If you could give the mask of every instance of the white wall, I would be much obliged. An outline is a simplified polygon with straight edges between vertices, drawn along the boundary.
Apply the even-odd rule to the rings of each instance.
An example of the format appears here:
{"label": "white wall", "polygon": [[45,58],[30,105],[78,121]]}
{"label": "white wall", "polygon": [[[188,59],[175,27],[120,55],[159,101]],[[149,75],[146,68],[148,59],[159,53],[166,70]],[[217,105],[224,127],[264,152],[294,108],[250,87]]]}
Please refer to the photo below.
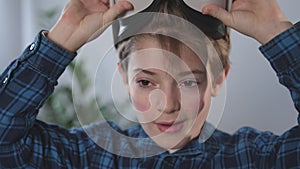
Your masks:
{"label": "white wall", "polygon": [[20,13],[15,11],[20,11],[21,8],[18,0],[11,0],[9,1],[5,0],[1,0],[0,3],[0,20],[1,24],[0,33],[0,39],[1,43],[0,48],[1,54],[2,52],[0,59],[0,71],[2,72],[6,66],[14,56],[18,56],[21,51],[21,45],[20,38],[21,34],[20,30],[21,24],[19,17],[20,17]]}
{"label": "white wall", "polygon": [[[232,46],[231,58],[232,64],[230,73],[227,82],[227,98],[224,113],[219,128],[229,132],[232,132],[245,125],[254,127],[263,130],[269,130],[276,133],[280,133],[296,124],[297,113],[294,108],[288,91],[278,84],[276,76],[266,60],[262,56],[257,49],[259,44],[251,39],[241,35],[232,30]],[[4,71],[5,65],[9,64],[13,58],[17,57],[25,47],[25,46],[31,42],[36,34],[41,28],[39,24],[39,12],[54,7],[62,8],[62,4],[67,1],[39,0],[0,0],[0,19],[2,23],[0,34],[0,50],[2,53],[0,59],[0,71]],[[294,23],[300,19],[299,11],[300,0],[278,0],[284,12],[290,20]],[[104,54],[111,45],[111,32],[107,31],[105,35],[98,39],[103,44],[96,43],[92,43],[86,46],[90,51],[84,54],[92,56],[97,54],[97,52]],[[95,64],[94,59],[102,56],[94,56],[94,58],[87,57],[86,63],[89,65]],[[114,69],[108,71],[114,71]]]}
{"label": "white wall", "polygon": [[[0,0],[0,19],[1,23],[0,32],[0,42],[1,40],[0,50],[2,53],[0,59],[0,72],[2,72],[9,63],[15,58],[19,56],[26,46],[30,44],[33,40],[37,33],[42,29],[49,29],[49,25],[53,23],[49,23],[47,26],[43,21],[44,13],[55,8],[61,11],[63,6],[68,0],[8,0]],[[55,16],[56,20],[59,16]],[[51,19],[50,22],[54,22]]]}

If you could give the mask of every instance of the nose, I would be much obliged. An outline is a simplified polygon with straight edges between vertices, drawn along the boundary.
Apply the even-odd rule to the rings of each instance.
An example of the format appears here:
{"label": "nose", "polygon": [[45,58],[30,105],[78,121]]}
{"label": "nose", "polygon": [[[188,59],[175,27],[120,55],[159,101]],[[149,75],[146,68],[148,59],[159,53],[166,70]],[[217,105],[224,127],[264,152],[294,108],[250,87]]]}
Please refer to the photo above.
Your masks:
{"label": "nose", "polygon": [[158,103],[156,107],[159,112],[164,113],[171,114],[169,113],[174,113],[180,110],[181,105],[180,102],[180,92],[178,87],[176,86],[178,85],[172,85],[170,86],[161,87],[160,89],[161,95],[158,99]]}

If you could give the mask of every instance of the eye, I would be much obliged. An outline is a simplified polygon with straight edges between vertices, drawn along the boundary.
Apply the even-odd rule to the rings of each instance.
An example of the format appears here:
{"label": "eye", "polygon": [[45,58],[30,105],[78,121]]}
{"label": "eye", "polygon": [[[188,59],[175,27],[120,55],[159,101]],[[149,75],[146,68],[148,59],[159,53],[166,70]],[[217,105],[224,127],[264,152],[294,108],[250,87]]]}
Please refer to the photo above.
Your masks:
{"label": "eye", "polygon": [[151,87],[153,85],[150,81],[146,80],[140,80],[137,82],[139,85],[139,86],[144,88]]}
{"label": "eye", "polygon": [[188,88],[194,87],[199,85],[200,83],[194,80],[187,80],[183,81],[179,83],[179,87],[190,87]]}

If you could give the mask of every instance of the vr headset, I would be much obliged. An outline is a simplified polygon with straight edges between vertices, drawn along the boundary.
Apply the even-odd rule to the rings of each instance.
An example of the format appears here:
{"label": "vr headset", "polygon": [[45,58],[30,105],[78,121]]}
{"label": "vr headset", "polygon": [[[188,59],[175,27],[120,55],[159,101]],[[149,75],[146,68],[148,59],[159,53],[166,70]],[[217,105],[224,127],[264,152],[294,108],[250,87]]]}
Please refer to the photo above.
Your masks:
{"label": "vr headset", "polygon": [[[193,24],[203,32],[207,36],[215,40],[223,38],[227,33],[227,27],[219,20],[210,16],[201,13],[201,9],[207,4],[214,4],[219,6],[227,10],[229,10],[232,4],[232,0],[178,0],[178,6],[183,14],[189,22]],[[149,22],[149,18],[142,18],[136,17],[135,19],[135,14],[149,12],[158,12],[161,3],[165,3],[163,2],[167,0],[127,0],[133,4],[134,8],[133,10],[127,12],[120,17],[117,21],[112,24],[114,40],[115,44],[125,39],[129,31],[132,36],[134,32],[140,30],[142,25],[147,25]],[[113,5],[119,1],[123,0],[110,0],[110,5]],[[168,0],[170,4],[171,2],[176,0]]]}

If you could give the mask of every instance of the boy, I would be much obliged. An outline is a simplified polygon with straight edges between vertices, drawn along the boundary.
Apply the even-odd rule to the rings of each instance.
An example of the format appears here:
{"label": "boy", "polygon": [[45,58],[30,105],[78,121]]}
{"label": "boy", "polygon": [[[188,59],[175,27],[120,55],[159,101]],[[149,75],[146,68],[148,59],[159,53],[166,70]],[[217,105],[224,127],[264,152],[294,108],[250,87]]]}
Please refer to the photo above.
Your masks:
{"label": "boy", "polygon": [[[122,1],[109,9],[107,1],[79,1],[73,0],[67,5],[61,18],[49,33],[40,34],[35,42],[1,75],[0,98],[0,123],[1,142],[0,162],[1,168],[297,168],[300,164],[299,158],[300,154],[299,145],[300,138],[298,125],[281,136],[277,136],[246,128],[231,136],[217,130],[204,144],[196,141],[205,119],[205,115],[200,117],[208,105],[202,102],[217,93],[211,92],[216,90],[206,90],[217,86],[208,86],[207,76],[203,76],[204,67],[198,66],[206,63],[199,60],[191,50],[179,44],[180,49],[192,57],[186,57],[179,51],[180,56],[187,68],[201,73],[196,74],[179,84],[187,94],[186,95],[172,85],[174,81],[181,82],[156,69],[149,72],[145,70],[149,65],[144,65],[139,60],[141,55],[133,53],[128,61],[128,68],[125,72],[120,64],[120,71],[131,95],[133,104],[142,113],[152,108],[158,108],[159,117],[150,117],[151,121],[149,125],[148,118],[141,117],[142,126],[124,131],[119,131],[130,136],[140,134],[147,138],[149,135],[158,146],[170,151],[150,156],[135,158],[114,154],[98,146],[81,129],[75,129],[70,131],[35,120],[36,113],[45,100],[52,92],[57,79],[76,54],[74,52],[88,41],[95,38],[103,30],[103,26],[126,10],[131,9],[131,4]],[[294,26],[283,16],[275,0],[264,1],[258,0],[247,1],[237,0],[232,3],[232,9],[229,13],[213,5],[207,6],[203,9],[203,13],[211,15],[219,19],[229,26],[257,40],[264,45],[261,49],[277,72],[281,82],[290,89],[295,106],[299,112],[299,69],[297,55],[299,51],[299,24]],[[192,105],[192,116],[184,116],[180,122],[176,121],[181,116],[176,114],[183,107],[191,107],[173,98],[179,98],[180,94],[187,97],[193,96],[195,90],[197,94],[190,100],[197,100],[199,107]],[[114,146],[125,140],[111,140],[112,136],[100,124],[90,130],[97,129],[100,135],[99,139],[107,143],[112,142]],[[152,48],[159,49],[161,46],[155,37],[147,37],[150,41],[138,43],[137,49],[142,51]],[[154,101],[164,94],[166,98],[162,108],[158,103],[152,106],[140,104],[144,96],[150,97],[150,101]],[[160,50],[157,55],[157,61],[166,63],[169,52],[162,54]],[[142,92],[148,92],[149,87],[154,92],[159,89],[152,100],[149,94],[141,95]],[[225,70],[220,73],[221,80],[216,85],[221,85],[227,74]],[[178,70],[168,69],[162,65],[162,69],[176,74]],[[181,130],[187,126],[193,129],[184,130],[184,135],[180,135]],[[122,145],[116,148],[126,149],[133,145]],[[165,140],[177,140],[171,146]],[[196,118],[197,123],[189,122],[191,118]],[[171,138],[178,133],[181,139]],[[153,137],[166,134],[162,139]],[[131,83],[133,78],[136,85]],[[139,72],[133,72],[138,68]],[[161,120],[156,122],[155,118]]]}

